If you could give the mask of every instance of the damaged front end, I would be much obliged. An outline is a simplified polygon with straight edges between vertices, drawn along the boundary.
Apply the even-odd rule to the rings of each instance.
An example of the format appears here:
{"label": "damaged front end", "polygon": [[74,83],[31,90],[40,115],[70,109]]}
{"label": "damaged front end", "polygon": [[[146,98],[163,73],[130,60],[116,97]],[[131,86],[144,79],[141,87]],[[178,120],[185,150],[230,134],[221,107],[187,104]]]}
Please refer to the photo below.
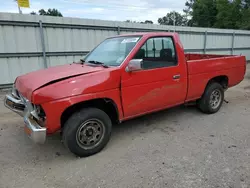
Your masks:
{"label": "damaged front end", "polygon": [[44,125],[45,119],[46,121],[46,116],[41,106],[38,106],[33,104],[27,99],[19,93],[17,89],[16,89],[14,85],[11,94],[7,94],[4,100],[4,105],[11,110],[15,112],[24,118],[25,126],[24,131],[25,129],[26,134],[36,143],[40,143],[41,144],[45,142],[46,140],[46,128]]}

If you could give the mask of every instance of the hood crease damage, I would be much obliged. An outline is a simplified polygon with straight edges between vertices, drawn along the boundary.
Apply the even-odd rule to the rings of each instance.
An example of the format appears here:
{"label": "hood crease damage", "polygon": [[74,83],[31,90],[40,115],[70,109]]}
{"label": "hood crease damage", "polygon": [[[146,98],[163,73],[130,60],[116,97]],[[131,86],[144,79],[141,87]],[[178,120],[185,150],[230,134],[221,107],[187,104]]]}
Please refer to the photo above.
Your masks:
{"label": "hood crease damage", "polygon": [[66,77],[61,78],[53,80],[41,86],[34,90],[35,91],[42,88],[47,86],[61,81],[66,80],[70,78],[77,77],[83,75],[89,74],[97,71],[93,71],[91,72],[85,73],[74,75],[73,75]]}

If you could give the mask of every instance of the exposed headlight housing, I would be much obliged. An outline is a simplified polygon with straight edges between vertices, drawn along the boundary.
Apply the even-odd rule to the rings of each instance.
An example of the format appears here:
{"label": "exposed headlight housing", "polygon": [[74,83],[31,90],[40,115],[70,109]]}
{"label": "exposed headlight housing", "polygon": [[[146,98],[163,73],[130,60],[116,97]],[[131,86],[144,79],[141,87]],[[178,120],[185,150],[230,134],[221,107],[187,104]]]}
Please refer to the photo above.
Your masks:
{"label": "exposed headlight housing", "polygon": [[42,107],[40,106],[42,105],[33,105],[34,107],[32,111],[31,112],[32,115],[38,120],[40,120],[42,118],[44,120],[46,116],[44,111]]}
{"label": "exposed headlight housing", "polygon": [[40,121],[44,121],[46,119],[46,115],[41,105],[35,105],[33,104],[26,98],[20,93],[18,91],[15,86],[15,84],[13,84],[11,93],[13,97],[21,101],[21,102],[25,107],[26,111],[30,113],[36,120]]}
{"label": "exposed headlight housing", "polygon": [[13,96],[17,99],[21,98],[20,97],[20,96],[16,88],[15,89],[15,84],[13,84],[12,91],[11,92],[12,96]]}

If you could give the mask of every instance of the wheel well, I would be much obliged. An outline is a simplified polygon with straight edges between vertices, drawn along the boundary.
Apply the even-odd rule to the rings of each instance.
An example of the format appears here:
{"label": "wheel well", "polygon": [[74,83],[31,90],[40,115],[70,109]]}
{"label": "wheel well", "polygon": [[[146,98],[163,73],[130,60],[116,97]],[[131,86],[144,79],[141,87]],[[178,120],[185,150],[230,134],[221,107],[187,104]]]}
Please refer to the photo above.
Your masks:
{"label": "wheel well", "polygon": [[207,85],[208,85],[213,82],[217,82],[217,83],[221,84],[224,89],[227,89],[228,85],[228,77],[223,75],[224,76],[218,76],[213,78],[209,81]]}
{"label": "wheel well", "polygon": [[73,105],[69,107],[62,113],[61,118],[61,127],[63,127],[68,118],[75,112],[83,108],[92,107],[94,107],[104,111],[110,118],[113,124],[120,122],[119,121],[119,116],[117,107],[114,101],[110,99],[106,98],[101,98],[103,99],[95,99],[78,103]]}

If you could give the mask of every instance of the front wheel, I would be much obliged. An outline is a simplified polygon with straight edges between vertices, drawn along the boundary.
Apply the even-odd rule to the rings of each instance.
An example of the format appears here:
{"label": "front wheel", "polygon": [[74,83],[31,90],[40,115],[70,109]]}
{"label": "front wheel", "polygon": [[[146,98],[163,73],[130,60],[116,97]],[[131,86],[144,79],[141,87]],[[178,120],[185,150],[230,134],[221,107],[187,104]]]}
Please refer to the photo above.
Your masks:
{"label": "front wheel", "polygon": [[223,103],[224,99],[224,90],[220,83],[212,82],[214,83],[209,84],[206,89],[202,97],[198,102],[198,108],[203,112],[208,114],[212,114],[218,112],[221,107]]}
{"label": "front wheel", "polygon": [[105,147],[108,142],[110,138],[112,128],[112,124],[110,119],[108,115],[103,111],[99,109],[95,108],[86,108],[74,113],[66,122],[63,128],[63,141],[66,147],[73,153],[80,157],[86,157],[97,153],[101,151]]}

